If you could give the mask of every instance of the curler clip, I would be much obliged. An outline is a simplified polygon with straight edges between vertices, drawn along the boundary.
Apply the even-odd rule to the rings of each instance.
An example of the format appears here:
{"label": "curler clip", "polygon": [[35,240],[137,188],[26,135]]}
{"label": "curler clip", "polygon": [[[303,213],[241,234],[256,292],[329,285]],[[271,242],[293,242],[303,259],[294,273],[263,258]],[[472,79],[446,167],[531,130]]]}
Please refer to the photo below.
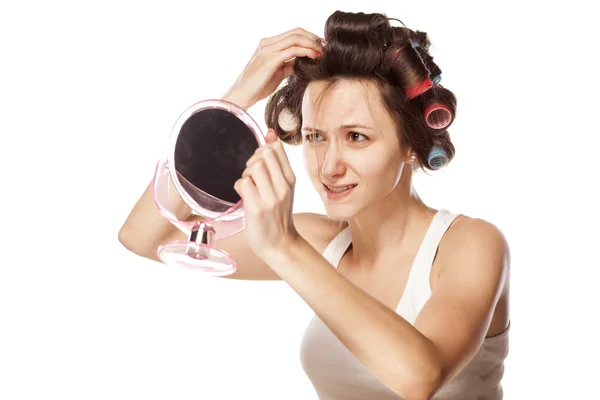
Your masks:
{"label": "curler clip", "polygon": [[427,49],[421,47],[417,41],[413,40],[409,40],[410,43],[413,50],[418,56],[421,63],[427,72],[427,77],[421,82],[419,82],[407,88],[406,92],[409,98],[412,99],[422,94],[431,88],[437,86],[441,80],[441,70],[433,60],[433,58],[428,53]]}

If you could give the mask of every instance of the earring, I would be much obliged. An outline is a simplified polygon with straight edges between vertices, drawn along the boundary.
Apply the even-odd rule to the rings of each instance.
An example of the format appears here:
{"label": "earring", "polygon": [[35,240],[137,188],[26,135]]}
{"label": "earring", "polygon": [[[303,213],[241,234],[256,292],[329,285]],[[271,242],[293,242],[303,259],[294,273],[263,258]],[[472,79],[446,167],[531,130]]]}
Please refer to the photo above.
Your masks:
{"label": "earring", "polygon": [[411,155],[409,159],[410,159],[411,162],[414,162],[416,160],[416,156],[415,155]]}

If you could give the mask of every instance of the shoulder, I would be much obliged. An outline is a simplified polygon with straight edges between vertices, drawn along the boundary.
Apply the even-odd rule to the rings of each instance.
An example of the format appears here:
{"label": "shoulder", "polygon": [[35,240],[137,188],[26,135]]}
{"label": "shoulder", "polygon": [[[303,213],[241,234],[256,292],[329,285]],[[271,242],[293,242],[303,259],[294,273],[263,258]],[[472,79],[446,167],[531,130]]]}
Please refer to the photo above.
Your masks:
{"label": "shoulder", "polygon": [[475,218],[460,214],[456,218],[449,229],[446,236],[449,242],[453,242],[453,244],[463,243],[463,245],[480,246],[498,246],[505,247],[508,251],[508,245],[505,236],[499,227],[492,223],[483,219]]}
{"label": "shoulder", "polygon": [[483,219],[459,215],[455,219],[440,243],[440,254],[443,254],[443,267],[439,272],[449,271],[455,272],[467,270],[469,274],[481,274],[503,280],[510,264],[510,249],[506,237],[499,227],[492,223]]}
{"label": "shoulder", "polygon": [[315,248],[320,253],[322,253],[331,241],[348,225],[346,221],[339,221],[333,220],[325,215],[316,213],[297,213],[293,215],[294,225],[299,234]]}

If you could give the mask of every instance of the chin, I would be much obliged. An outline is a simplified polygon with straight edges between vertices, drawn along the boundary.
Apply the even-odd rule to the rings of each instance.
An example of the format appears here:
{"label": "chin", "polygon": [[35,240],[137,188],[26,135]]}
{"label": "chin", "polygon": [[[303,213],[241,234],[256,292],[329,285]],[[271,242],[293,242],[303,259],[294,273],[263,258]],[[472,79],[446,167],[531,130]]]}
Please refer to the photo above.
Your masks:
{"label": "chin", "polygon": [[336,221],[347,221],[352,219],[356,214],[358,210],[355,205],[349,204],[337,205],[339,204],[329,204],[325,203],[324,205],[325,211],[329,219]]}

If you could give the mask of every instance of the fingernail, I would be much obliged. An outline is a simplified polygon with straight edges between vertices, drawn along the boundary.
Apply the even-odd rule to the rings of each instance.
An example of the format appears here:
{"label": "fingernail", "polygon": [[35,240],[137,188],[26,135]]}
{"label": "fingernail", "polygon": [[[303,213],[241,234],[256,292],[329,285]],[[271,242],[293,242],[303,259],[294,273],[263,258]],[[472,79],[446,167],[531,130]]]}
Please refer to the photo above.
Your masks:
{"label": "fingernail", "polygon": [[323,47],[324,48],[326,47],[327,43],[324,38],[319,38],[318,40],[317,38],[317,43]]}

